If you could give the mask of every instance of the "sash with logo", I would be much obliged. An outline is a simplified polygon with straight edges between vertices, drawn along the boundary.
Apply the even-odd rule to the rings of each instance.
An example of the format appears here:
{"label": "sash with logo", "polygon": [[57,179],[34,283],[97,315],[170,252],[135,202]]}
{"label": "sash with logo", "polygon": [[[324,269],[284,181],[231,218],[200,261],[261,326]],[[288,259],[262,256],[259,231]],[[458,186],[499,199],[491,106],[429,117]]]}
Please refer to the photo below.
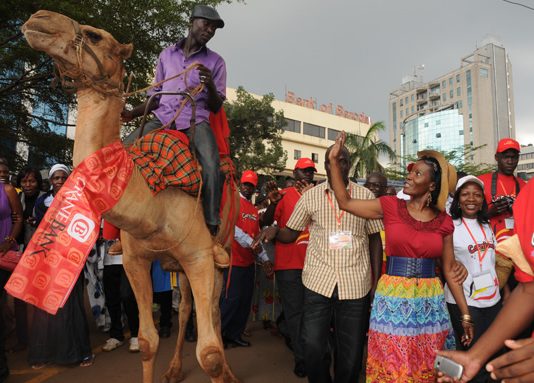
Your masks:
{"label": "sash with logo", "polygon": [[92,154],[76,167],[55,197],[5,287],[11,295],[34,305],[51,314],[56,314],[57,310],[64,306],[92,248],[97,240],[102,215],[113,207],[121,197],[132,174],[133,162],[119,140]]}

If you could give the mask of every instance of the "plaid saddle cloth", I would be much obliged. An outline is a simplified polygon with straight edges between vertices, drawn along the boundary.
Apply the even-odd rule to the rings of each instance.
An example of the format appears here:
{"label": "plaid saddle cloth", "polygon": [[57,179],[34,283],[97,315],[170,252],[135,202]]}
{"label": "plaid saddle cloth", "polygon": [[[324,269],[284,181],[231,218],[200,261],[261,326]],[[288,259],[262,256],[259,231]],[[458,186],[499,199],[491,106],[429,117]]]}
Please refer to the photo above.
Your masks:
{"label": "plaid saddle cloth", "polygon": [[172,130],[160,130],[146,134],[134,143],[128,150],[135,164],[145,179],[154,195],[170,186],[179,188],[191,195],[196,196],[199,191],[201,178],[197,163],[193,158],[189,148],[189,141],[186,135],[180,131]]}

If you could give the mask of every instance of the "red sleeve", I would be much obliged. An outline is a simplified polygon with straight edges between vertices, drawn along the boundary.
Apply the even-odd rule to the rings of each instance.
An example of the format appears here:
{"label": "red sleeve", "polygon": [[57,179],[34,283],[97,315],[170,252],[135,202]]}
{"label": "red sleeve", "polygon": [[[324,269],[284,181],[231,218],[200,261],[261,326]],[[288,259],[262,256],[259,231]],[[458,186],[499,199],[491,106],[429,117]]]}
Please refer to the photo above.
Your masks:
{"label": "red sleeve", "polygon": [[454,226],[452,218],[447,214],[445,212],[439,213],[445,216],[440,228],[440,232],[443,237],[450,235],[454,232]]}
{"label": "red sleeve", "polygon": [[397,197],[395,196],[381,196],[383,197],[379,197],[379,201],[380,201],[383,213],[383,221],[384,225],[389,221],[389,217],[390,217],[397,212],[397,207],[399,202]]}

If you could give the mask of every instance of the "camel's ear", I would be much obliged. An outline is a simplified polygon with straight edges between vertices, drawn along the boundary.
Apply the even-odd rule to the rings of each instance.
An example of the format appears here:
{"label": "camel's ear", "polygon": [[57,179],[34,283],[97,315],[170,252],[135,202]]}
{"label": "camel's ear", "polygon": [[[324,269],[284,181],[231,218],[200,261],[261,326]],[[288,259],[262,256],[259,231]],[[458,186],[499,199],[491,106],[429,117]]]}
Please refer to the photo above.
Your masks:
{"label": "camel's ear", "polygon": [[130,44],[121,44],[119,45],[118,54],[124,59],[128,59],[131,55],[133,51],[133,44],[129,43]]}

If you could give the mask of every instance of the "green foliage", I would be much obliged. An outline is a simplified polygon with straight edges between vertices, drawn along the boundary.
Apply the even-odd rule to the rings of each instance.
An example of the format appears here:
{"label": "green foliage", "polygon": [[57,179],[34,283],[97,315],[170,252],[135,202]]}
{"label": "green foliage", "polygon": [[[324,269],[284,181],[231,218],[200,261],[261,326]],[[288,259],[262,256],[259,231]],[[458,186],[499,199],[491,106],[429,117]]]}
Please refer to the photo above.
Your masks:
{"label": "green foliage", "polygon": [[[490,172],[495,170],[495,165],[483,163],[476,164],[471,162],[470,158],[474,158],[474,154],[486,145],[474,146],[468,144],[461,147],[459,147],[450,151],[442,152],[442,153],[449,163],[455,166],[457,172],[464,172],[469,175],[474,175],[476,176]],[[407,173],[405,168],[398,169],[394,167],[389,167],[384,171],[388,179],[396,180],[400,180],[404,179]],[[407,163],[414,162],[417,160],[417,156],[406,156],[400,163]]]}
{"label": "green foliage", "polygon": [[235,163],[239,173],[246,169],[261,170],[268,174],[282,171],[285,167],[287,156],[282,147],[282,129],[285,124],[284,116],[282,111],[276,112],[271,104],[274,99],[274,94],[266,94],[260,99],[255,98],[242,87],[238,87],[237,92],[237,99],[233,103],[225,102],[225,107],[231,132],[230,141],[231,153],[237,159]]}
{"label": "green foliage", "polygon": [[371,172],[382,172],[385,170],[378,160],[380,155],[386,155],[391,161],[395,160],[396,156],[395,152],[383,141],[377,140],[378,132],[385,129],[384,123],[379,121],[372,124],[364,137],[358,135],[348,134],[345,144],[351,154],[350,160],[353,171],[352,177],[356,179],[360,177],[364,177]]}
{"label": "green foliage", "polygon": [[[10,161],[11,170],[17,170],[28,163],[14,150],[15,142],[29,143],[31,166],[46,167],[48,162],[60,161],[71,164],[72,142],[62,135],[56,135],[58,130],[66,131],[67,112],[75,107],[75,98],[67,95],[60,89],[50,88],[50,82],[53,77],[53,63],[49,57],[30,48],[19,31],[21,26],[36,10],[45,9],[64,14],[83,24],[87,24],[107,30],[121,43],[134,43],[134,53],[126,64],[127,73],[134,73],[132,89],[138,89],[150,83],[158,53],[165,47],[175,42],[187,33],[190,11],[196,3],[215,5],[232,0],[177,1],[173,0],[40,0],[2,0],[0,4],[0,104],[2,108],[0,115],[0,155],[16,161]],[[135,105],[145,96],[141,96],[127,100]],[[42,108],[46,104],[47,110],[43,113]]]}

